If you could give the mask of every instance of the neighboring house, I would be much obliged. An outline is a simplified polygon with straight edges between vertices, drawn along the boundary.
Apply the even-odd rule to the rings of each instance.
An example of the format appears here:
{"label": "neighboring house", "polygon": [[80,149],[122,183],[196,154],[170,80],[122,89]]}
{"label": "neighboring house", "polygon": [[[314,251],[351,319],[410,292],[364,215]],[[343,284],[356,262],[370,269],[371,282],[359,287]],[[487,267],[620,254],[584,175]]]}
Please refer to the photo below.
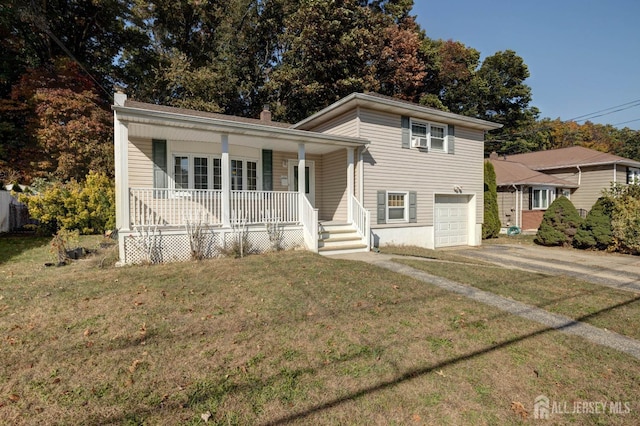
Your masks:
{"label": "neighboring house", "polygon": [[285,248],[300,246],[321,253],[368,250],[371,245],[408,244],[431,248],[453,245],[480,245],[483,216],[483,155],[484,133],[501,125],[433,109],[375,94],[354,93],[294,125],[272,122],[268,110],[257,120],[128,101],[125,94],[116,94],[114,107],[116,172],[116,218],[122,263],[188,259],[193,248],[194,225],[203,229],[206,255],[215,255],[242,236],[254,250],[266,250],[275,245]]}
{"label": "neighboring house", "polygon": [[610,188],[612,182],[627,184],[640,181],[640,162],[582,147],[572,147],[499,157],[493,153],[490,159],[495,169],[498,188],[498,200],[500,217],[503,227],[517,226],[525,230],[533,230],[539,228],[544,212],[557,196],[563,195],[568,197],[584,218],[605,189]]}
{"label": "neighboring house", "polygon": [[28,223],[29,218],[27,206],[16,199],[11,193],[12,185],[7,185],[7,190],[0,189],[0,233],[12,232],[18,230]]}

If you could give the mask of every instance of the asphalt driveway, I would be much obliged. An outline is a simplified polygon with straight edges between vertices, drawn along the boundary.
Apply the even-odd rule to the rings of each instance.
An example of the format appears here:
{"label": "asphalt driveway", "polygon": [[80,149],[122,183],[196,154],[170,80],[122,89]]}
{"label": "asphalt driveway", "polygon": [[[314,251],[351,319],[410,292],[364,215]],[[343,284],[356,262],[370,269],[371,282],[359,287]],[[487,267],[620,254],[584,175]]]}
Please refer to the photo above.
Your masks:
{"label": "asphalt driveway", "polygon": [[485,244],[479,247],[468,247],[452,250],[461,255],[493,263],[504,267],[520,269],[554,275],[569,275],[593,283],[628,291],[640,293],[640,256],[635,256],[553,247],[546,247],[523,244]]}

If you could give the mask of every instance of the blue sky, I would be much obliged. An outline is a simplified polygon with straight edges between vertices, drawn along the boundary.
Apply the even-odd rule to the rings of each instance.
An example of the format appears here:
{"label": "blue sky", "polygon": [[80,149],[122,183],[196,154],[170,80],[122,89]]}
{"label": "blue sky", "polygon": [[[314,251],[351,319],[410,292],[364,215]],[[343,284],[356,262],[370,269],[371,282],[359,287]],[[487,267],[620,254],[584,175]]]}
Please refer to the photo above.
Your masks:
{"label": "blue sky", "polygon": [[[640,0],[538,0],[532,1],[510,0],[414,0],[413,14],[417,16],[417,21],[430,38],[459,41],[481,52],[482,58],[507,49],[514,50],[528,66],[531,76],[526,82],[532,88],[533,98],[531,105],[539,108],[543,117],[569,119],[624,104],[637,105],[625,110],[591,119],[592,122],[615,125],[640,130]],[[631,120],[635,121],[616,125]]]}

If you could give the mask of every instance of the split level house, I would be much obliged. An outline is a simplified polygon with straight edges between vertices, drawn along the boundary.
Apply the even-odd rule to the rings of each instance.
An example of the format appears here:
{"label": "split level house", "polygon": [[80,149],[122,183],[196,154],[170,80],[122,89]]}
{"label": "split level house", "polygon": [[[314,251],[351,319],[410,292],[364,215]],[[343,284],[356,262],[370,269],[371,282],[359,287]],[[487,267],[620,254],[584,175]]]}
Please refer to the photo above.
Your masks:
{"label": "split level house", "polygon": [[570,199],[583,218],[602,194],[604,190],[609,189],[612,183],[628,184],[640,182],[640,162],[614,155],[578,146],[564,148],[506,156],[491,155],[490,160],[495,169],[498,192],[499,213],[503,229],[514,225],[524,230],[537,230],[541,223],[544,213],[551,203],[559,196],[565,196]]}
{"label": "split level house", "polygon": [[272,121],[266,109],[258,120],[136,102],[117,92],[113,106],[114,120],[116,195],[116,217],[122,263],[190,259],[197,238],[198,248],[205,256],[214,256],[239,240],[253,251],[301,247],[314,252],[367,251],[373,246],[403,244],[432,248],[457,245],[480,245],[483,216],[483,149],[485,132],[499,128],[498,124],[434,109],[372,93],[353,93],[294,125]]}

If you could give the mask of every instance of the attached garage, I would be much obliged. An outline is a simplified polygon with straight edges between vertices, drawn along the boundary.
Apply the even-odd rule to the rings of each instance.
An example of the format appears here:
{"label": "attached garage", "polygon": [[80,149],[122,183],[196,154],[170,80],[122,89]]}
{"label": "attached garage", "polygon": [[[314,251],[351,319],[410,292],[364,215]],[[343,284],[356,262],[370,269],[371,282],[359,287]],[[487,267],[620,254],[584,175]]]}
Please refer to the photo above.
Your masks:
{"label": "attached garage", "polygon": [[435,248],[451,246],[468,245],[469,241],[469,201],[470,197],[467,195],[435,195],[434,227],[435,239]]}

